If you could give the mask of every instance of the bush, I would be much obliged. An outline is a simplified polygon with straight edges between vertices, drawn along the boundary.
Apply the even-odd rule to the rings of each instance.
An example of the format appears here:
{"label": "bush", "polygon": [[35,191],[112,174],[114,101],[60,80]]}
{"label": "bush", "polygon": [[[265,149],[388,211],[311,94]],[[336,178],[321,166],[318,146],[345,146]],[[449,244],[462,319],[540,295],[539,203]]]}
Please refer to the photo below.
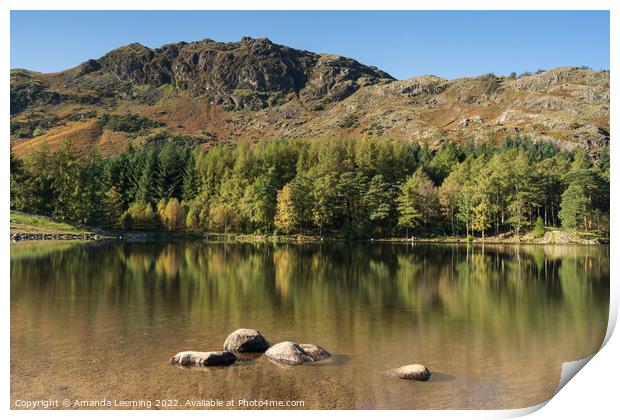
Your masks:
{"label": "bush", "polygon": [[135,133],[153,128],[161,127],[165,125],[163,122],[152,120],[135,114],[117,115],[105,114],[99,118],[99,124],[104,128],[114,131],[120,132]]}
{"label": "bush", "polygon": [[20,138],[27,138],[36,137],[44,134],[49,129],[59,125],[60,121],[59,118],[53,115],[43,114],[28,115],[26,120],[20,121],[10,121],[10,131],[11,135],[15,135]]}
{"label": "bush", "polygon": [[538,216],[535,222],[533,233],[535,237],[539,238],[543,236],[545,232],[544,224],[542,219],[541,216]]}
{"label": "bush", "polygon": [[467,235],[466,240],[465,238],[466,242],[473,242],[474,239],[472,235]]}
{"label": "bush", "polygon": [[36,128],[32,133],[33,138],[34,137],[37,137],[42,135],[46,132],[44,130],[40,128]]}
{"label": "bush", "polygon": [[351,128],[356,125],[357,125],[358,121],[358,117],[356,115],[352,114],[348,114],[343,117],[339,120],[338,125],[341,128]]}
{"label": "bush", "polygon": [[70,112],[70,114],[66,117],[70,121],[84,121],[95,117],[97,113],[93,110],[74,110]]}

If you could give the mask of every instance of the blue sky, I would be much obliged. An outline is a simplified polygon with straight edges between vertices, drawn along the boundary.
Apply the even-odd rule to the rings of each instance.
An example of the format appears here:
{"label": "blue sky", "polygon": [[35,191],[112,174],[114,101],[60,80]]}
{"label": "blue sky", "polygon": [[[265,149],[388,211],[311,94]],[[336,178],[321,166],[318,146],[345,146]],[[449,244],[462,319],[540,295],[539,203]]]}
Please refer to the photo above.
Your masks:
{"label": "blue sky", "polygon": [[564,66],[588,66],[595,69],[609,69],[609,13],[605,11],[403,11],[396,12],[324,11],[299,12],[281,11],[11,11],[11,66],[46,72],[57,71],[75,66],[89,58],[97,58],[117,47],[135,41],[154,48],[167,43],[210,38],[219,41],[238,41],[242,36],[269,37],[273,42],[301,49],[349,56],[365,64],[374,65],[400,79],[423,74],[433,74],[449,78],[476,75],[492,72],[498,75]]}

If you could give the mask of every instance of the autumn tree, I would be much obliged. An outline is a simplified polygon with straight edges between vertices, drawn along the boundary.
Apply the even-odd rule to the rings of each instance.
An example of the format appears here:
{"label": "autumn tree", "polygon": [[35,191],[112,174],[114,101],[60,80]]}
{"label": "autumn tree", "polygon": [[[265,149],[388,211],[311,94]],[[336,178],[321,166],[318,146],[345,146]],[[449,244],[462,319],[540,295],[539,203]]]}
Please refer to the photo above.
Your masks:
{"label": "autumn tree", "polygon": [[105,195],[105,222],[108,227],[115,228],[121,228],[121,218],[123,211],[122,203],[121,198],[117,191],[115,186],[111,186],[108,190]]}
{"label": "autumn tree", "polygon": [[164,226],[169,230],[178,230],[184,226],[185,214],[181,205],[176,198],[171,198],[173,199],[168,200],[166,204],[160,217]]}
{"label": "autumn tree", "polygon": [[209,218],[212,227],[217,231],[221,232],[228,233],[231,228],[234,229],[238,223],[239,219],[238,215],[230,205],[223,203],[219,203],[221,204],[217,204],[210,209]]}
{"label": "autumn tree", "polygon": [[277,193],[277,204],[274,224],[277,229],[286,233],[291,233],[299,229],[300,225],[300,221],[296,217],[297,215],[295,211],[291,184],[287,184]]}

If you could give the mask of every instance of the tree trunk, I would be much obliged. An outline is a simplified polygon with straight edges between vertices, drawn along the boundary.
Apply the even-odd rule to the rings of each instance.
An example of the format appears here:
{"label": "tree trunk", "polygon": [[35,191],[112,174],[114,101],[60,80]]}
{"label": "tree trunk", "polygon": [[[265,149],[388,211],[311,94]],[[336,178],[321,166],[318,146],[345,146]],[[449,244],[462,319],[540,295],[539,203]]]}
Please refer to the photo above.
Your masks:
{"label": "tree trunk", "polygon": [[454,225],[454,216],[452,211],[451,214],[451,226],[452,236],[455,236]]}

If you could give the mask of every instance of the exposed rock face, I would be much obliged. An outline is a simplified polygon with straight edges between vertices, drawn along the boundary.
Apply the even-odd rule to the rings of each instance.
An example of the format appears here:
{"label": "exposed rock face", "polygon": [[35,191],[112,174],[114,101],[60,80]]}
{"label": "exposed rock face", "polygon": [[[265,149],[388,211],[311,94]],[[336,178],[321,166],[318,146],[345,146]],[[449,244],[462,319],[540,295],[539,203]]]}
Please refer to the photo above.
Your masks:
{"label": "exposed rock face", "polygon": [[[102,114],[134,114],[160,122],[171,133],[196,137],[205,142],[253,141],[265,138],[306,138],[331,136],[380,137],[430,143],[433,148],[446,141],[498,141],[517,134],[541,141],[551,141],[563,148],[585,147],[594,154],[610,143],[610,76],[609,72],[570,67],[543,71],[535,75],[515,77],[487,75],[449,80],[430,75],[396,81],[387,73],[349,58],[299,50],[273,43],[267,39],[244,38],[238,42],[222,43],[209,40],[165,45],[154,49],[138,44],[131,44],[112,51],[98,59],[89,60],[72,69],[52,74],[43,74],[21,69],[11,70],[11,138],[14,152],[18,158],[47,143],[52,146],[62,139],[75,140],[87,150],[92,145],[106,145],[105,155],[122,151],[129,139],[126,135],[110,135],[103,130],[85,132],[88,123],[95,123]],[[44,114],[58,123],[31,142],[17,127],[31,126],[34,118]],[[75,114],[88,116],[76,121]],[[146,139],[151,130],[139,134]]]}
{"label": "exposed rock face", "polygon": [[436,76],[428,75],[426,76],[420,76],[393,82],[388,85],[382,85],[372,90],[377,94],[382,94],[388,96],[400,96],[410,98],[427,95],[437,95],[443,92],[448,86],[448,80]]}
{"label": "exposed rock face", "polygon": [[375,68],[365,66],[349,58],[321,55],[276,44],[265,38],[255,39],[245,37],[239,42],[221,43],[210,40],[188,43],[168,44],[154,50],[136,43],[114,50],[97,60],[90,60],[88,66],[82,65],[83,71],[100,69],[113,74],[116,78],[143,85],[161,86],[168,83],[197,96],[210,96],[217,104],[224,104],[235,109],[259,109],[289,100],[297,95],[312,107],[322,107],[331,102],[345,98],[362,86],[394,80],[391,76]]}
{"label": "exposed rock face", "polygon": [[476,115],[470,118],[465,118],[460,121],[458,125],[460,127],[467,127],[471,125],[472,124],[480,124],[484,121],[483,120],[479,115]]}
{"label": "exposed rock face", "polygon": [[233,353],[226,351],[198,352],[200,351],[184,351],[177,354],[170,359],[170,364],[177,364],[183,366],[224,366],[231,365],[236,362],[236,357]]}
{"label": "exposed rock face", "polygon": [[425,381],[429,380],[431,376],[431,373],[428,368],[423,365],[419,364],[410,364],[412,365],[407,365],[388,371],[390,375],[403,379]]}
{"label": "exposed rock face", "polygon": [[227,337],[224,343],[224,350],[232,352],[263,352],[269,348],[269,343],[262,335],[259,331],[251,329],[242,328],[235,331]]}

